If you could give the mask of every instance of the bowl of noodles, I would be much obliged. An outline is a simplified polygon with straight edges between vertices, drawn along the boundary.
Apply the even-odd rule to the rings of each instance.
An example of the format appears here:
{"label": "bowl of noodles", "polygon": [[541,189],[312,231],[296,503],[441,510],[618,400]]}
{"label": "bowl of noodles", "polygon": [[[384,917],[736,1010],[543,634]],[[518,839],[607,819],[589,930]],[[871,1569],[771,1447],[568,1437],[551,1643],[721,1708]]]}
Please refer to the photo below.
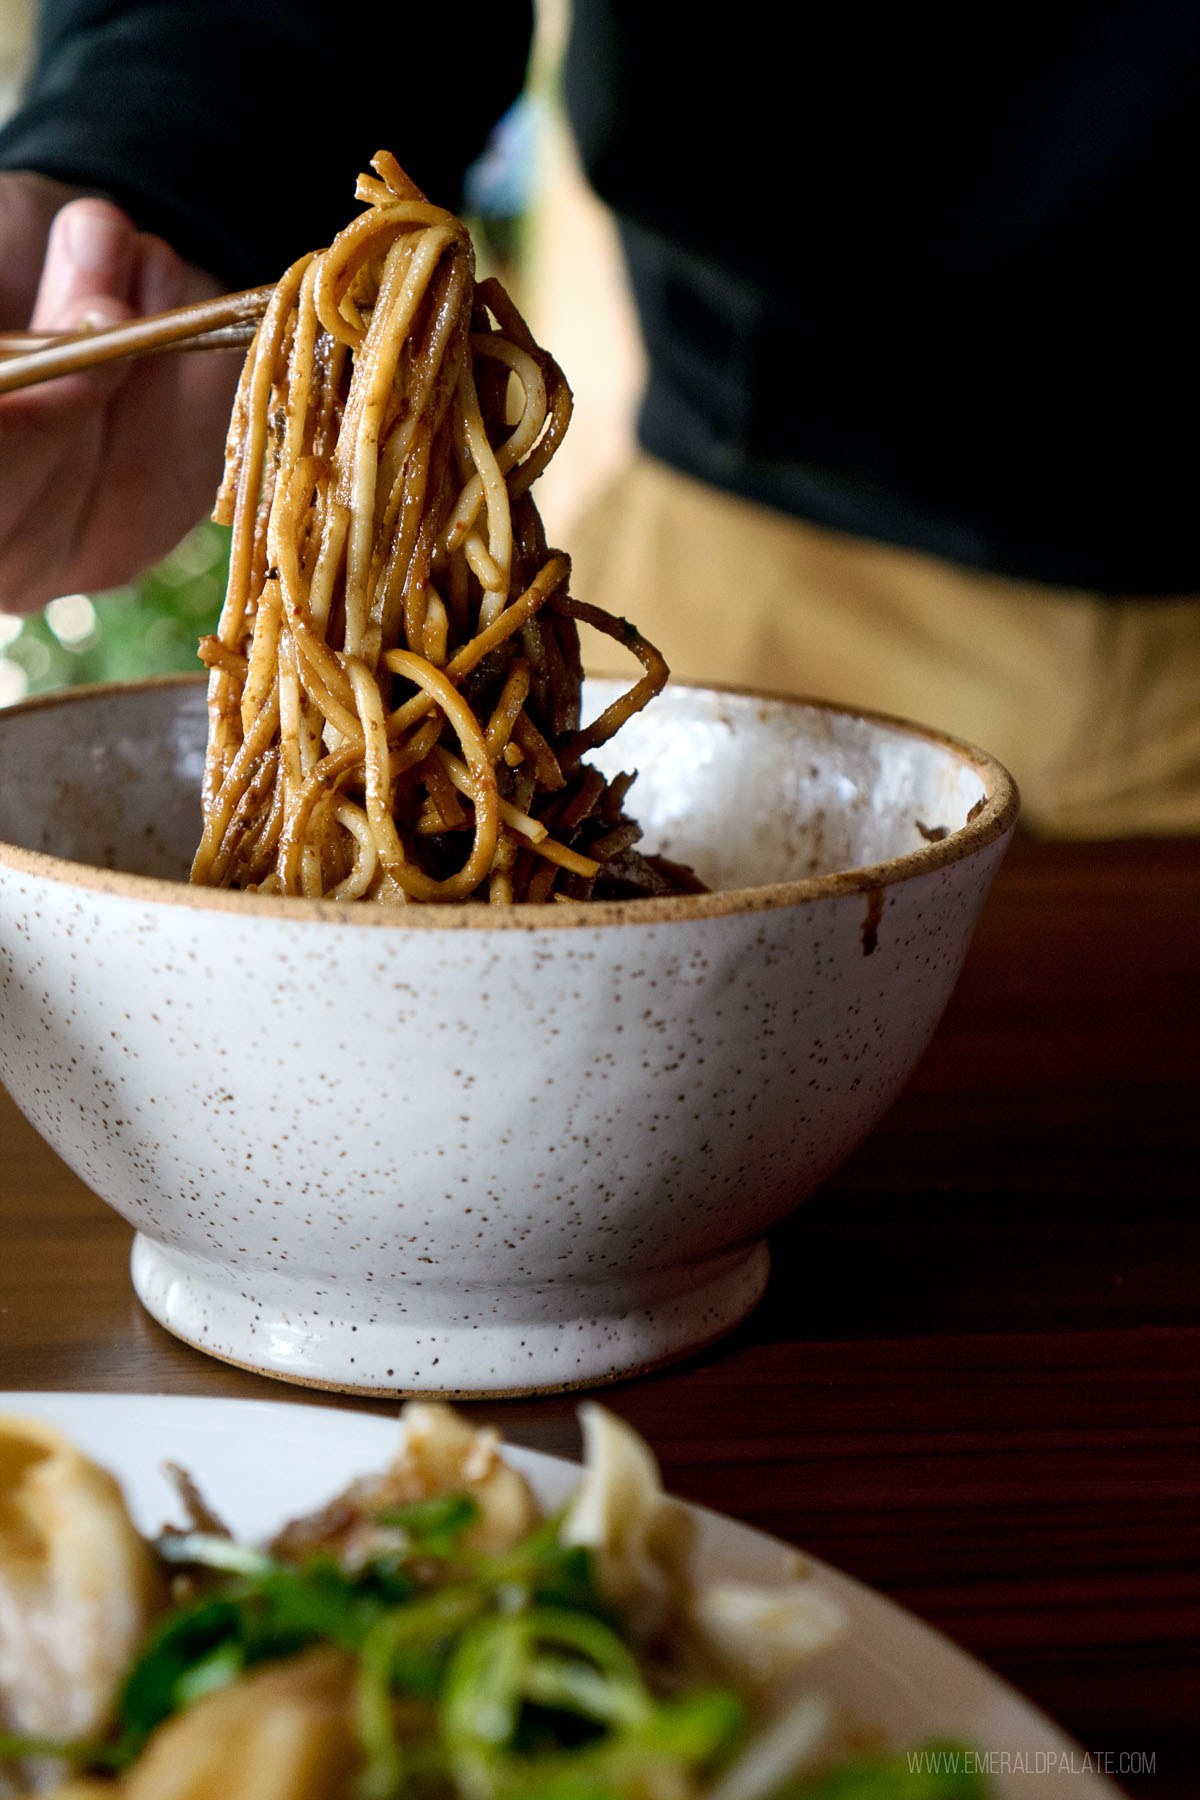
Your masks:
{"label": "bowl of noodles", "polygon": [[197,888],[185,879],[199,833],[206,694],[186,679],[49,696],[0,713],[0,1073],[20,1107],[74,1171],[136,1227],[132,1276],[141,1299],[168,1329],[215,1355],[295,1381],[366,1391],[508,1392],[584,1385],[644,1368],[715,1338],[753,1307],[767,1280],[764,1234],[826,1179],[879,1119],[910,1073],[946,1004],[1016,814],[1012,784],[990,759],[915,727],[795,701],[672,686],[621,735],[646,839],[707,878],[710,892],[578,904],[377,906]]}
{"label": "bowl of noodles", "polygon": [[[287,1380],[363,1392],[511,1393],[591,1385],[683,1354],[725,1332],[756,1303],[767,1280],[766,1232],[828,1177],[878,1120],[912,1069],[944,1008],[1018,811],[1012,780],[990,756],[930,729],[814,702],[677,685],[637,630],[571,595],[569,558],[547,546],[529,490],[565,429],[570,393],[496,282],[475,282],[467,234],[382,154],[358,188],[366,207],[328,250],[302,259],[269,291],[236,401],[217,513],[232,529],[229,589],[218,630],[199,646],[209,676],[52,694],[0,713],[0,1074],[31,1121],[84,1180],[134,1225],[133,1284],[152,1315],[194,1346]],[[618,639],[638,665],[630,684],[584,681],[581,630]]]}

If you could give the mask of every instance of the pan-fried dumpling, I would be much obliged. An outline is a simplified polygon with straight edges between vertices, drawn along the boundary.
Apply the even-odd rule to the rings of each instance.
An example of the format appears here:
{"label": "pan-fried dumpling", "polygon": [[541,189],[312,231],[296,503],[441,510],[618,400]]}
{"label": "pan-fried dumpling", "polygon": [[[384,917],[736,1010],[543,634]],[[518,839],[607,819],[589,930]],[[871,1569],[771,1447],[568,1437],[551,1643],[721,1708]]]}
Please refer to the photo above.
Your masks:
{"label": "pan-fried dumpling", "polygon": [[0,1722],[11,1732],[60,1738],[93,1737],[108,1725],[118,1685],[146,1627],[163,1600],[153,1555],[131,1523],[118,1483],[51,1427],[19,1417],[0,1417]]}
{"label": "pan-fried dumpling", "polygon": [[694,1533],[686,1508],[664,1493],[657,1464],[644,1440],[614,1415],[592,1402],[579,1408],[585,1447],[585,1473],[564,1522],[563,1539],[590,1549],[599,1590],[643,1643],[672,1628],[679,1643],[700,1649],[707,1661],[753,1686],[769,1686],[835,1643],[845,1629],[842,1610],[799,1572],[795,1579],[772,1585],[733,1581],[703,1584],[691,1566]]}
{"label": "pan-fried dumpling", "polygon": [[767,1686],[787,1677],[834,1645],[846,1631],[845,1615],[835,1601],[823,1593],[810,1581],[801,1578],[771,1586],[730,1581],[711,1584],[698,1591],[689,1608],[689,1622],[708,1650],[725,1670],[753,1686]]}
{"label": "pan-fried dumpling", "polygon": [[317,1513],[289,1524],[272,1543],[274,1553],[293,1559],[320,1550],[334,1554],[349,1567],[363,1563],[380,1548],[380,1533],[372,1521],[379,1513],[423,1500],[462,1493],[475,1500],[479,1516],[462,1537],[464,1548],[493,1552],[513,1545],[540,1519],[540,1509],[525,1479],[501,1458],[499,1433],[474,1427],[444,1404],[412,1402],[401,1410],[401,1445],[390,1466],[381,1473],[357,1481]]}
{"label": "pan-fried dumpling", "polygon": [[563,1540],[589,1549],[598,1589],[636,1638],[646,1643],[662,1634],[684,1606],[693,1530],[686,1507],[664,1494],[656,1461],[642,1438],[612,1413],[595,1403],[584,1403],[579,1410],[585,1453],[584,1474],[563,1523]]}
{"label": "pan-fried dumpling", "polygon": [[331,1646],[318,1646],[284,1662],[263,1667],[200,1700],[162,1725],[121,1783],[120,1800],[350,1800],[361,1754],[353,1723],[353,1658]]}

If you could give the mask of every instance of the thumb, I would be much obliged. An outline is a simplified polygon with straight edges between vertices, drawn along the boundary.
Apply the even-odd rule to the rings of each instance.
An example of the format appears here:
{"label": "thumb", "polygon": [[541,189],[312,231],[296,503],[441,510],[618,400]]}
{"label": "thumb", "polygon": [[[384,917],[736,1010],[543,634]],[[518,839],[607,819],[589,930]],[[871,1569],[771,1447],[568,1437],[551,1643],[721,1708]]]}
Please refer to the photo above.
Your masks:
{"label": "thumb", "polygon": [[137,229],[112,202],[90,197],[71,202],[57,214],[51,229],[30,327],[36,330],[62,331],[86,324],[110,323],[129,316],[137,262]]}

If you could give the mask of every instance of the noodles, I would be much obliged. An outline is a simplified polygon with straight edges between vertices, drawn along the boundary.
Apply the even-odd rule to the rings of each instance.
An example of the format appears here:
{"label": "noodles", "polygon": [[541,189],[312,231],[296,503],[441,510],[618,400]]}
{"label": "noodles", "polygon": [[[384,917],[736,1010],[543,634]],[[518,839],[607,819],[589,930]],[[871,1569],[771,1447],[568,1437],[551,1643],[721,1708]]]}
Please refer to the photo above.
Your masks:
{"label": "noodles", "polygon": [[[638,828],[621,812],[628,776],[609,783],[581,760],[661,690],[668,673],[660,655],[628,625],[568,597],[569,559],[549,549],[529,489],[559,445],[570,416],[570,390],[496,281],[475,282],[470,237],[456,217],[430,204],[385,152],[357,187],[368,207],[322,252],[301,258],[278,283],[247,359],[233,412],[215,517],[232,526],[229,584],[218,632],[200,645],[210,676],[203,835],[191,871],[195,884],[313,897],[400,902],[581,900],[697,888],[689,873],[635,851]],[[578,621],[617,637],[642,662],[643,678],[587,728],[581,728]]]}

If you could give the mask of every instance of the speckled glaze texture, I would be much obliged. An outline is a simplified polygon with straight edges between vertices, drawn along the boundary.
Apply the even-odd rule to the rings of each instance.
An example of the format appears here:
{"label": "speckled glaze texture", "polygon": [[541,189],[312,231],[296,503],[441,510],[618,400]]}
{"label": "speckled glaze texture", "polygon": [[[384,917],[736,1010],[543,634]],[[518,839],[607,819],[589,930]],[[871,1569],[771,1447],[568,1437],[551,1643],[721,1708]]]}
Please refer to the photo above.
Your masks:
{"label": "speckled glaze texture", "polygon": [[[80,693],[0,714],[0,1073],[27,1116],[85,1181],[137,1228],[132,1277],[144,1305],[169,1329],[212,1354],[291,1380],[359,1391],[515,1392],[594,1384],[679,1355],[729,1329],[760,1297],[768,1274],[763,1235],[828,1176],[879,1119],[914,1065],[946,1003],[1017,812],[1011,782],[988,759],[915,729],[847,714],[855,747],[893,743],[886,807],[876,772],[828,774],[839,755],[829,709],[682,689],[632,743],[642,774],[634,791],[651,840],[727,880],[730,860],[755,884],[693,899],[580,908],[408,908],[404,912],[199,893],[174,881],[194,842],[204,706],[193,683]],[[718,764],[763,733],[786,803],[749,781],[732,828]],[[886,859],[820,870],[854,811]],[[893,764],[913,744],[929,766],[907,798]],[[688,804],[686,784],[702,778],[709,798]]]}

